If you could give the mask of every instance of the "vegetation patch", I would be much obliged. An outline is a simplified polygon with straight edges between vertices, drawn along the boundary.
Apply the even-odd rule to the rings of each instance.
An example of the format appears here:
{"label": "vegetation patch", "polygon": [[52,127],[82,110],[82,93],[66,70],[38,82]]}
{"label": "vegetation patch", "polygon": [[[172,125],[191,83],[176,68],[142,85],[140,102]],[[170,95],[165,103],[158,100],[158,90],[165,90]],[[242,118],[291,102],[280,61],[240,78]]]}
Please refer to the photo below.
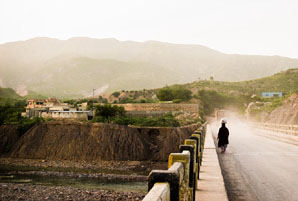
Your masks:
{"label": "vegetation patch", "polygon": [[121,125],[131,125],[138,126],[159,127],[176,127],[180,126],[180,124],[178,120],[171,114],[170,113],[160,117],[134,117],[128,116],[126,115],[124,107],[115,105],[106,104],[104,105],[96,106],[95,110],[96,108],[95,116],[92,121],[93,122],[114,123]]}
{"label": "vegetation patch", "polygon": [[157,92],[157,96],[160,101],[174,101],[177,103],[183,101],[187,101],[191,99],[192,92],[189,90],[181,86],[177,85],[172,85],[174,86],[166,87],[161,89]]}
{"label": "vegetation patch", "polygon": [[43,118],[38,118],[38,117],[31,119],[24,117],[21,116],[21,113],[25,111],[25,108],[26,102],[22,101],[17,101],[16,103],[12,104],[7,103],[3,106],[0,106],[0,126],[4,124],[11,124],[18,125],[18,131],[20,136],[22,135],[28,130],[35,125],[45,120],[41,119]]}

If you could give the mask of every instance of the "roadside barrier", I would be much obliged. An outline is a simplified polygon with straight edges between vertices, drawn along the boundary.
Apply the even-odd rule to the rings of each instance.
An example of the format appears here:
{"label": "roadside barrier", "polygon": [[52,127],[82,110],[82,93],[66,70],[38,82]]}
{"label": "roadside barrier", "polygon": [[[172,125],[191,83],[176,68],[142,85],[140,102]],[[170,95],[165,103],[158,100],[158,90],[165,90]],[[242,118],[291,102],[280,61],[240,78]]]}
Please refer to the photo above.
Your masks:
{"label": "roadside barrier", "polygon": [[298,136],[298,125],[291,125],[279,124],[263,123],[253,123],[254,126],[258,128],[275,132],[285,133],[288,134]]}
{"label": "roadside barrier", "polygon": [[148,192],[143,201],[195,201],[195,192],[198,186],[198,182],[204,147],[205,138],[206,134],[206,122],[198,129],[187,139],[184,142],[184,144],[179,146],[179,153],[170,153],[168,161],[168,170],[152,170],[149,175],[148,182]]}

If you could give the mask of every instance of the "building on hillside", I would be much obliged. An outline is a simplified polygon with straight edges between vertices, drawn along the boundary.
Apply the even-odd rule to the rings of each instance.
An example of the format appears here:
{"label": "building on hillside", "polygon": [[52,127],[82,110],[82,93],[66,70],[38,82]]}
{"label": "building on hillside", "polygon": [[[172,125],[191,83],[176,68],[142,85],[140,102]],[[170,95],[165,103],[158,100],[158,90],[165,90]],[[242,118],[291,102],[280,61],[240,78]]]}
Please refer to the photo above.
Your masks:
{"label": "building on hillside", "polygon": [[84,111],[88,110],[88,102],[84,102],[80,104],[77,104],[78,110],[80,111]]}
{"label": "building on hillside", "polygon": [[283,95],[283,93],[281,92],[262,92],[262,97],[268,98],[275,97],[282,97]]}
{"label": "building on hillside", "polygon": [[45,100],[43,99],[29,99],[28,101],[27,99],[27,104],[26,109],[40,108],[44,107]]}
{"label": "building on hillside", "polygon": [[[80,119],[87,120],[92,118],[94,114],[90,111],[82,110],[83,111],[78,111],[78,109],[72,105],[70,105],[67,103],[60,103],[60,101],[55,98],[50,98],[46,99],[31,99],[27,101],[28,103],[26,107],[26,112],[21,115],[30,118],[37,117],[50,118],[61,119],[65,118],[70,119]],[[87,109],[86,105],[84,103],[82,109]]]}
{"label": "building on hillside", "polygon": [[61,104],[60,101],[55,98],[49,98],[45,100],[46,107],[47,106],[51,106],[60,105]]}
{"label": "building on hillside", "polygon": [[27,100],[27,104],[26,109],[40,108],[49,107],[57,105],[60,105],[60,102],[55,98],[49,98],[47,99],[31,99]]}

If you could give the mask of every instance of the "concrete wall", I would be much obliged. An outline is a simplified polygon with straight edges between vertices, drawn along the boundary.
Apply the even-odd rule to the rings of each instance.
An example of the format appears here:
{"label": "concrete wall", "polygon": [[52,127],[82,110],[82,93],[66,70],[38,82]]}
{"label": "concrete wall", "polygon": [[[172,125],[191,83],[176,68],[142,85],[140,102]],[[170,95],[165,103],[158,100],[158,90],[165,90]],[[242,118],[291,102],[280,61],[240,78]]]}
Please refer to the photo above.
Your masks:
{"label": "concrete wall", "polygon": [[192,113],[198,113],[199,111],[199,104],[183,104],[165,103],[142,103],[140,104],[117,104],[118,106],[122,106],[124,107],[126,111],[182,111],[182,112],[184,111]]}
{"label": "concrete wall", "polygon": [[174,115],[180,112],[178,111],[128,111],[127,110],[126,115],[136,117],[160,117],[166,115],[168,113],[170,113]]}
{"label": "concrete wall", "polygon": [[46,118],[63,119],[79,119],[88,120],[88,113],[86,112],[80,112],[66,111],[60,112],[62,111],[58,111],[54,112],[42,112],[41,115],[42,118]]}

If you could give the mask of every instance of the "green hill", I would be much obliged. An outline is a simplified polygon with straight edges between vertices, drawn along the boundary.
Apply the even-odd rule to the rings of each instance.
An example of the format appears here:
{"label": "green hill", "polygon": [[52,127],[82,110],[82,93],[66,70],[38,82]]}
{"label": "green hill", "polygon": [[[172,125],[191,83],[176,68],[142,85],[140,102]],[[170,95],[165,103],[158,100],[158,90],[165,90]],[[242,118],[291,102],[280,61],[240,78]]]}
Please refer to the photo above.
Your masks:
{"label": "green hill", "polygon": [[0,98],[3,99],[22,99],[22,97],[16,93],[13,89],[9,88],[1,88],[0,86]]}
{"label": "green hill", "polygon": [[208,89],[206,90],[212,89],[222,93],[228,93],[230,94],[235,93],[242,94],[251,95],[255,94],[260,96],[262,92],[282,92],[285,94],[290,94],[298,90],[298,68],[296,69],[290,69],[286,71],[281,72],[274,75],[263,78],[246,81],[238,82],[223,82],[219,81],[207,80],[197,81],[189,84],[183,85],[187,88],[192,89]]}
{"label": "green hill", "polygon": [[[249,103],[257,101],[260,102],[264,102],[263,105],[267,105],[263,109],[263,111],[271,111],[282,104],[283,99],[296,92],[298,92],[298,68],[296,69],[290,69],[265,78],[239,82],[226,82],[210,80],[206,80],[198,81],[183,85],[174,85],[162,88],[157,90],[157,94],[163,90],[166,91],[172,91],[176,88],[182,88],[191,91],[193,99],[189,100],[192,102],[200,102],[202,115],[206,114],[210,115],[215,108],[221,109],[226,108],[244,113]],[[285,96],[281,98],[274,98],[270,99],[261,97],[262,92],[282,92]],[[168,94],[162,94],[167,97]],[[166,99],[170,101],[175,99]],[[264,104],[265,102],[270,104]]]}
{"label": "green hill", "polygon": [[13,104],[19,100],[20,100],[24,99],[16,93],[13,89],[9,88],[1,88],[0,86],[0,106],[2,105],[9,104]]}

